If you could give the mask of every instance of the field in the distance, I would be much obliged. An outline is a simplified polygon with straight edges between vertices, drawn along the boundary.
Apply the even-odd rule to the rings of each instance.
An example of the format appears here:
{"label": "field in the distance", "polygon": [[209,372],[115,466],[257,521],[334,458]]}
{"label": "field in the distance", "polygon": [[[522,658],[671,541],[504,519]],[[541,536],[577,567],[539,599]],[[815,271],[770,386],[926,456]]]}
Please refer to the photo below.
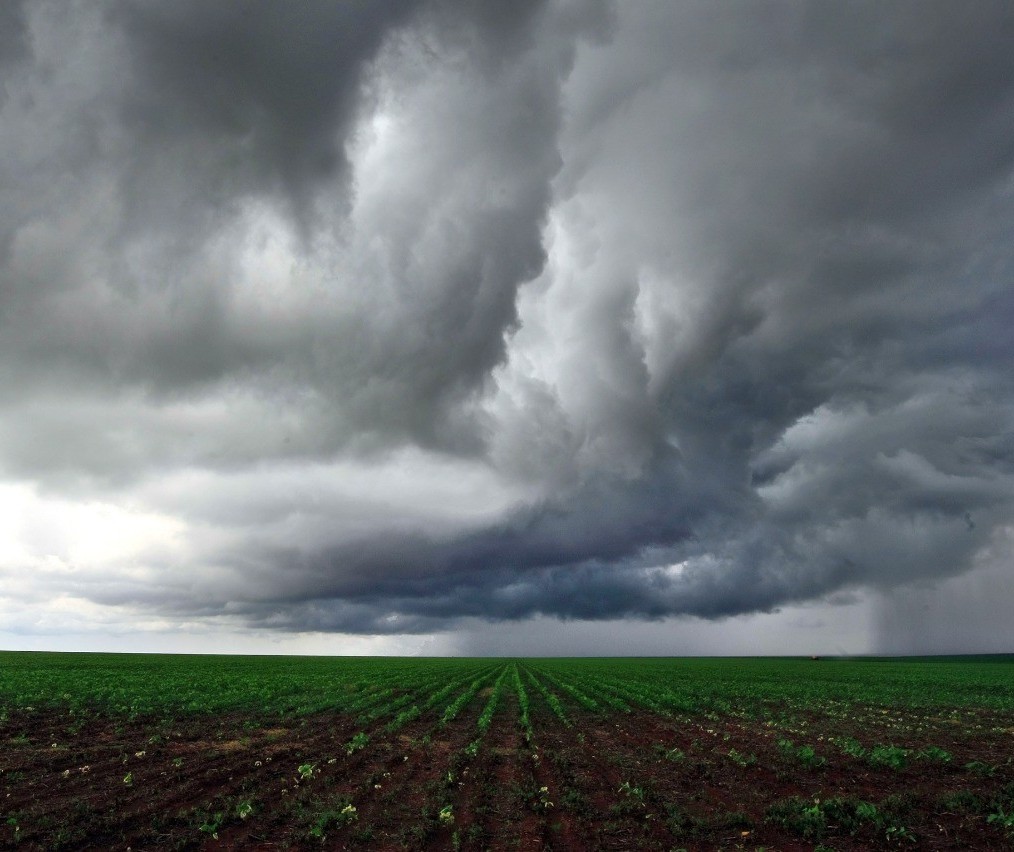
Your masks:
{"label": "field in the distance", "polygon": [[1014,656],[905,660],[709,659],[392,659],[1,653],[0,658],[0,848],[37,849],[564,849],[732,849],[1011,849],[1014,832]]}

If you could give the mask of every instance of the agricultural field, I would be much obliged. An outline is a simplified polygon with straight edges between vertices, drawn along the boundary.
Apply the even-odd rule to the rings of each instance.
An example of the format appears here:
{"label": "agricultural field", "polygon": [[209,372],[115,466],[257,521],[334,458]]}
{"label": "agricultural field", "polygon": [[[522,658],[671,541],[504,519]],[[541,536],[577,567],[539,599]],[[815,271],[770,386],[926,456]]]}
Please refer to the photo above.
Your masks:
{"label": "agricultural field", "polygon": [[0,653],[0,849],[398,849],[467,850],[728,849],[1014,849],[1014,658],[880,659],[443,659],[243,657],[12,653]]}

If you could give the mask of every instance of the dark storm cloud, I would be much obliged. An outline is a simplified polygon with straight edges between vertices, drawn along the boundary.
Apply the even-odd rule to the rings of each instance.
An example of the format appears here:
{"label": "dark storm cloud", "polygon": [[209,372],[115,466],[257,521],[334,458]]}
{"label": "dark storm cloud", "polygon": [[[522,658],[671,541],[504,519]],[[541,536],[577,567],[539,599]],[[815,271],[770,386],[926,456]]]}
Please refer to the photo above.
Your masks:
{"label": "dark storm cloud", "polygon": [[859,590],[942,584],[1008,552],[1014,504],[1014,286],[1014,13],[1007,3],[714,4],[406,3],[120,3],[62,10],[42,1],[0,18],[0,61],[5,83],[0,149],[3,176],[0,436],[6,473],[69,494],[138,501],[187,525],[191,573],[168,556],[150,557],[151,580],[82,580],[81,597],[186,616],[233,616],[263,627],[397,633],[440,629],[461,619],[729,617]]}
{"label": "dark storm cloud", "polygon": [[[541,233],[558,157],[559,89],[586,15],[550,16],[538,2],[514,6],[509,17],[480,2],[470,7],[403,3],[311,4],[113,4],[82,9],[78,20],[41,1],[32,7],[37,50],[19,76],[5,168],[13,196],[7,226],[5,362],[14,405],[25,406],[23,387],[62,397],[67,384],[112,408],[149,407],[161,400],[246,393],[261,401],[270,419],[280,397],[301,405],[299,430],[270,429],[236,460],[233,441],[224,433],[188,461],[203,465],[289,455],[327,455],[350,443],[374,447],[411,439],[427,445],[476,447],[478,428],[466,405],[505,353],[504,333],[516,322],[514,293],[544,262]],[[149,448],[135,445],[135,456],[179,456],[195,429],[175,429],[164,417]],[[79,466],[100,477],[113,468],[136,469],[137,458],[119,459],[123,443],[112,439],[107,462],[83,453]],[[394,125],[388,137],[370,119],[385,114]],[[350,175],[349,156],[359,158],[357,175]]]}
{"label": "dark storm cloud", "polygon": [[[307,203],[305,196],[347,166],[343,146],[356,110],[364,70],[390,31],[407,18],[417,4],[412,0],[340,3],[310,2],[288,7],[258,0],[225,4],[144,2],[117,4],[111,17],[124,27],[130,48],[133,77],[121,107],[129,132],[135,140],[134,182],[151,185],[150,178],[160,159],[175,152],[180,159],[163,164],[154,185],[164,192],[163,181],[186,178],[192,192],[207,193],[207,200],[225,204],[235,195],[253,191],[289,191],[297,202]],[[183,169],[181,160],[190,160],[190,169]]]}
{"label": "dark storm cloud", "polygon": [[26,31],[22,3],[17,0],[4,4],[0,11],[0,70],[27,56],[28,50],[25,40]]}

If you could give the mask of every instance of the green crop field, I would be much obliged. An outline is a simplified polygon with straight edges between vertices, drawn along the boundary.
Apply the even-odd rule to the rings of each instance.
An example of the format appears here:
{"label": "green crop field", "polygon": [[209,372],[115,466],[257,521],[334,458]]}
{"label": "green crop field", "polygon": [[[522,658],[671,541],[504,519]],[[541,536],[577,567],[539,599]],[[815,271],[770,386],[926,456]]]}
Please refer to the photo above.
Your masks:
{"label": "green crop field", "polygon": [[321,658],[19,653],[0,653],[0,846],[25,849],[346,848],[381,849],[717,849],[1007,848],[1014,835],[1014,657],[897,659],[693,658],[603,659]]}

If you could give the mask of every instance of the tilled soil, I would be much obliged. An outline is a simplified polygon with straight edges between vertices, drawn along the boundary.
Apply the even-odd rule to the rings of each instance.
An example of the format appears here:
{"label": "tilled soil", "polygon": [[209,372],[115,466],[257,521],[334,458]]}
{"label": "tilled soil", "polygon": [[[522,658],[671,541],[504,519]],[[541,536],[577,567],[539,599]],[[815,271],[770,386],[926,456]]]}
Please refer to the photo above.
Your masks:
{"label": "tilled soil", "polygon": [[[1002,817],[1014,810],[1013,720],[1001,713],[935,712],[930,716],[860,706],[842,714],[799,713],[663,715],[645,711],[591,713],[562,696],[570,724],[564,724],[533,689],[528,691],[534,737],[529,740],[520,727],[518,695],[505,688],[488,732],[476,726],[487,692],[478,696],[448,725],[439,725],[440,709],[423,714],[395,732],[385,729],[389,716],[362,727],[351,717],[330,713],[265,720],[241,714],[131,720],[92,715],[85,719],[54,711],[17,711],[0,723],[0,848],[37,850],[312,849],[524,850],[815,849],[1014,849]],[[873,744],[907,748],[904,764],[894,767],[870,761]],[[849,739],[863,743],[866,753],[849,755],[841,744]],[[364,746],[347,748],[356,733],[369,735]],[[867,803],[862,818],[856,817],[857,803]]]}

